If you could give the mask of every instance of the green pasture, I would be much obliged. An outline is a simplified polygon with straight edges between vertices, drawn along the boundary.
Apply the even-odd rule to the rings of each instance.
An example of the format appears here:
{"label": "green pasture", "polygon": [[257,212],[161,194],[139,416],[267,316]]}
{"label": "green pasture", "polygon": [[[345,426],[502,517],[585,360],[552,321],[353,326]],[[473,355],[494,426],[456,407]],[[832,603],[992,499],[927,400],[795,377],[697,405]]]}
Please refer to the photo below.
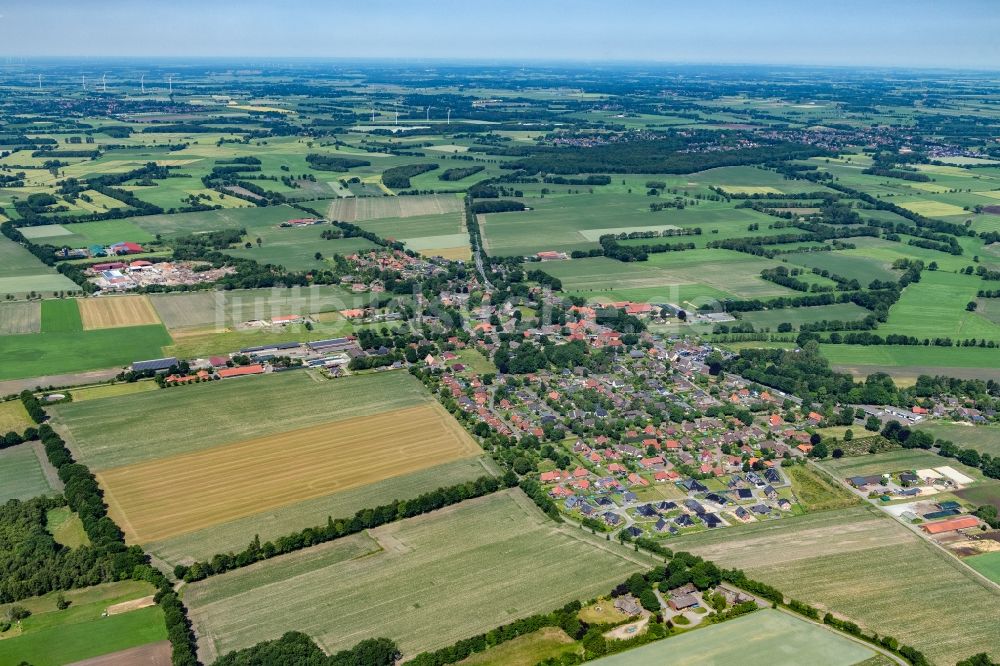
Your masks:
{"label": "green pasture", "polygon": [[0,504],[12,499],[25,500],[41,495],[52,494],[54,490],[43,473],[38,457],[32,445],[25,443],[0,451]]}
{"label": "green pasture", "polygon": [[[321,238],[322,231],[330,228],[324,225],[315,225],[298,228],[283,228],[275,226],[262,227],[250,231],[240,243],[251,243],[251,248],[240,246],[224,251],[228,255],[252,259],[261,264],[274,264],[283,266],[290,271],[308,271],[329,267],[328,259],[335,254],[345,255],[374,248],[375,244],[365,238],[348,238],[325,240]],[[259,245],[255,244],[258,237],[263,242]],[[321,256],[320,260],[315,258],[317,251]]]}
{"label": "green pasture", "polygon": [[172,340],[163,325],[140,326],[83,331],[44,332],[36,334],[5,336],[0,347],[0,380],[23,378],[84,371],[127,365],[134,361],[160,357],[164,346],[171,344]]}
{"label": "green pasture", "polygon": [[854,303],[844,303],[821,306],[779,309],[742,313],[739,317],[741,321],[752,323],[756,329],[769,328],[774,331],[780,323],[791,323],[796,330],[801,324],[835,320],[844,321],[860,321],[872,313]]}

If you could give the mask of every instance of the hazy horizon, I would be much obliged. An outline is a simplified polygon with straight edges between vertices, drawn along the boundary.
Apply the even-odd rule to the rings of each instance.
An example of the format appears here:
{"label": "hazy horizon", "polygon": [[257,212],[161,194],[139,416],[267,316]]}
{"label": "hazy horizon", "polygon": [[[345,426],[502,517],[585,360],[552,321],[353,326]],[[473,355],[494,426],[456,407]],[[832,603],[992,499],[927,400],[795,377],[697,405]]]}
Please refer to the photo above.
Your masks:
{"label": "hazy horizon", "polygon": [[126,4],[109,0],[83,3],[58,0],[44,3],[0,0],[0,51],[5,58],[167,58],[400,60],[470,62],[640,63],[688,65],[838,66],[909,69],[1000,69],[1000,6],[989,0],[958,0],[948,3],[920,0],[881,2],[845,0],[829,6],[773,0],[749,3],[726,0],[708,0],[697,4],[640,0],[615,11],[593,0],[574,2],[510,0],[490,6],[446,0],[415,10],[411,4],[388,0],[375,6],[350,7],[329,5],[283,7],[257,0],[248,0],[237,5],[217,0],[178,0],[169,4],[140,0]]}

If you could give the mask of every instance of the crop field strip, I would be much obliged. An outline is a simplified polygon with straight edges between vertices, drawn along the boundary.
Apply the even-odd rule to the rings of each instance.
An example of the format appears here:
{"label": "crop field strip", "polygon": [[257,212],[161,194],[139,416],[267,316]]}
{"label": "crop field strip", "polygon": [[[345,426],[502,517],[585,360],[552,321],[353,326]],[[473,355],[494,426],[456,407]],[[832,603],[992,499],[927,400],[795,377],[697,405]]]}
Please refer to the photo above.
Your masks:
{"label": "crop field strip", "polygon": [[121,468],[114,468],[97,473],[113,518],[122,526],[130,543],[144,543],[164,539],[275,508],[350,489],[458,459],[482,454],[479,448],[455,420],[437,404],[433,403],[343,420]]}
{"label": "crop field strip", "polygon": [[41,329],[41,304],[37,301],[20,301],[0,304],[0,335],[14,335],[38,333]]}
{"label": "crop field strip", "polygon": [[[182,454],[240,441],[323,424],[335,420],[368,415],[432,402],[419,381],[406,373],[383,373],[350,377],[318,384],[302,371],[290,371],[139,393],[79,403],[60,404],[50,410],[58,427],[66,433],[68,443],[80,461],[96,471]],[[150,422],[171,423],[170,428],[150,428]]]}
{"label": "crop field strip", "polygon": [[629,551],[591,539],[586,534],[550,523],[519,490],[495,494],[370,531],[383,550],[375,555],[343,557],[335,552],[344,547],[339,540],[189,585],[185,598],[198,633],[200,656],[207,662],[215,655],[296,629],[311,635],[330,653],[369,637],[385,635],[397,641],[405,655],[440,647],[523,616],[550,609],[571,600],[602,594],[632,573],[650,567],[632,561]]}
{"label": "crop field strip", "polygon": [[44,494],[54,494],[53,489],[46,478],[35,450],[31,445],[26,443],[0,451],[0,504],[12,499],[25,500]]}
{"label": "crop field strip", "polygon": [[402,218],[438,214],[462,212],[463,202],[460,197],[453,195],[427,195],[425,196],[376,197],[352,197],[334,200],[330,205],[326,215],[329,219],[353,223],[362,220],[386,218]]}
{"label": "crop field strip", "polygon": [[83,299],[78,302],[84,330],[90,330],[144,325],[161,323],[148,298],[143,295]]}
{"label": "crop field strip", "polygon": [[457,460],[420,470],[408,470],[405,474],[377,481],[361,486],[271,509],[249,516],[213,525],[209,527],[145,545],[146,550],[169,564],[188,564],[196,560],[207,560],[219,552],[226,552],[243,547],[257,534],[262,541],[271,540],[295,531],[322,524],[331,516],[335,518],[353,516],[357,511],[388,503],[395,499],[406,500],[427,492],[475,479],[489,472],[495,472],[493,463],[483,456]]}
{"label": "crop field strip", "polygon": [[881,634],[890,635],[925,652],[935,662],[950,663],[980,650],[1000,651],[1000,637],[994,630],[994,621],[980,610],[1000,604],[1000,592],[988,587],[951,556],[941,552],[904,527],[868,506],[848,509],[824,511],[790,519],[727,529],[728,534],[710,532],[678,538],[670,545],[676,550],[688,550],[726,566],[738,566],[755,578],[771,584],[797,599],[838,612]]}
{"label": "crop field strip", "polygon": [[698,666],[706,664],[768,664],[772,666],[798,666],[806,663],[827,666],[851,666],[875,655],[874,651],[824,627],[819,627],[792,614],[773,609],[765,609],[721,624],[676,636],[638,648],[599,659],[592,663],[598,666]]}

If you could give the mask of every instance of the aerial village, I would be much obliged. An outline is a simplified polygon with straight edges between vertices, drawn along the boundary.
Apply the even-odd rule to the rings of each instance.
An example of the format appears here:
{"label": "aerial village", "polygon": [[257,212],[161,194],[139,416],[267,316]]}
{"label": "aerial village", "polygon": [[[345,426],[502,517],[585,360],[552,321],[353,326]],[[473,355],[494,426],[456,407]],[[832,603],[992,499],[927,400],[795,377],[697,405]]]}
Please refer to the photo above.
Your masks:
{"label": "aerial village", "polygon": [[[241,348],[228,355],[186,360],[172,358],[137,361],[131,370],[171,386],[311,367],[333,379],[357,371],[417,370],[446,407],[464,416],[474,432],[476,422],[542,453],[538,479],[563,516],[592,530],[625,539],[656,539],[750,523],[778,520],[802,512],[790,482],[788,467],[804,464],[820,438],[814,432],[829,419],[797,398],[732,375],[712,375],[707,357],[721,353],[710,345],[662,333],[623,333],[606,322],[609,311],[659,325],[683,316],[678,305],[620,302],[600,306],[568,305],[561,295],[536,286],[507,302],[470,307],[470,295],[484,288],[471,273],[462,282],[448,281],[444,264],[393,249],[349,255],[340,283],[354,294],[368,298],[368,304],[339,311],[344,321],[370,325],[359,335],[351,333],[315,340]],[[925,470],[886,470],[885,474],[848,479],[846,485],[863,497],[921,503],[891,511],[901,522],[920,523],[945,518],[956,521],[922,525],[928,535],[977,527],[980,521],[952,504],[932,504],[930,494],[963,488],[973,481],[948,466]],[[492,361],[532,344],[577,345],[602,354],[601,366],[569,365],[557,371],[501,372]],[[385,298],[385,281],[429,278],[445,279],[447,287],[432,300],[418,292],[411,297]],[[858,430],[863,417],[916,423],[930,415],[927,410],[858,409]],[[280,327],[314,323],[307,314],[293,313],[239,323],[238,327]],[[934,411],[971,422],[978,412],[955,405],[939,405]],[[462,311],[463,328],[459,336],[441,320],[449,307]],[[404,325],[409,339],[403,350],[392,346],[390,329]],[[562,324],[524,317],[525,310],[560,318]]]}

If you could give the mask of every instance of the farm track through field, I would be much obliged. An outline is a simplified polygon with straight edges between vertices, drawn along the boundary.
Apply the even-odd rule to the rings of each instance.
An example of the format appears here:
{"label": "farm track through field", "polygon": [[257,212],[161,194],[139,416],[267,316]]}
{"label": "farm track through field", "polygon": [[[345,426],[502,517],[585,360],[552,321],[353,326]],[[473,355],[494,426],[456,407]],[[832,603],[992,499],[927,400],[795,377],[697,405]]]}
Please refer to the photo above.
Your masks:
{"label": "farm track through field", "polygon": [[113,517],[122,525],[131,544],[157,541],[312,498],[319,497],[482,453],[466,432],[436,402],[357,418],[342,420],[182,455],[99,472],[98,477],[105,491]]}

